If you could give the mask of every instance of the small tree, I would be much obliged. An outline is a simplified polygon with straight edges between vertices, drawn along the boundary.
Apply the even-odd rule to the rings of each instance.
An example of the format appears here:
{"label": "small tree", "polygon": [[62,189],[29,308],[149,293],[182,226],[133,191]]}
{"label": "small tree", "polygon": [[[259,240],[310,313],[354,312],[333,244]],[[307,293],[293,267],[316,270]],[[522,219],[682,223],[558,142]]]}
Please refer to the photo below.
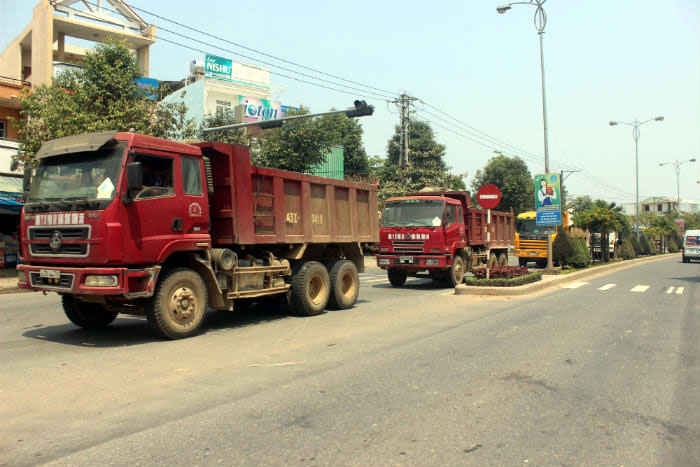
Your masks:
{"label": "small tree", "polygon": [[573,254],[573,249],[571,239],[566,230],[567,229],[561,229],[558,233],[552,246],[552,258],[555,263],[564,266],[568,264],[567,260]]}
{"label": "small tree", "polygon": [[629,237],[623,241],[620,251],[622,258],[626,260],[632,259],[636,257],[636,254],[632,239],[633,237]]}
{"label": "small tree", "polygon": [[572,252],[571,256],[567,259],[567,263],[577,268],[581,268],[588,267],[591,263],[591,257],[590,252],[583,238],[572,238]]}

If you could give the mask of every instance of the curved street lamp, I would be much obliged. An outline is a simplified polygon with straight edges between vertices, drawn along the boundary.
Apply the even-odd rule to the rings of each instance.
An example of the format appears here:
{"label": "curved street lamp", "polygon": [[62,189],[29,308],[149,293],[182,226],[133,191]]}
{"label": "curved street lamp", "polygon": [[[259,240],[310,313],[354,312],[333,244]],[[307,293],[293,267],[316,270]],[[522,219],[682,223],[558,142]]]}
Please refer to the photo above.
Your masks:
{"label": "curved street lamp", "polygon": [[677,200],[676,206],[676,210],[680,213],[680,194],[679,185],[680,167],[687,163],[692,163],[696,162],[696,158],[689,158],[691,159],[681,161],[677,160],[667,162],[663,162],[659,163],[659,166],[673,165],[675,170],[676,176],[676,183],[677,193],[676,202]]}
{"label": "curved street lamp", "polygon": [[654,121],[664,121],[664,116],[659,116],[640,122],[637,118],[633,122],[615,121],[610,121],[609,126],[616,126],[621,124],[631,126],[633,127],[633,137],[635,144],[635,233],[638,239],[640,234],[639,227],[639,177],[638,144],[640,133],[639,128],[645,124]]}
{"label": "curved street lamp", "polygon": [[[545,74],[543,48],[543,36],[547,21],[546,11],[542,8],[546,0],[532,0],[528,1],[512,2],[498,6],[496,9],[499,14],[503,14],[510,10],[513,5],[528,5],[536,8],[534,16],[534,23],[539,39],[541,83],[543,126],[545,169],[545,173],[549,173],[548,127],[547,123],[546,100]],[[547,263],[546,270],[553,270],[552,253],[552,243],[551,236],[547,235]]]}

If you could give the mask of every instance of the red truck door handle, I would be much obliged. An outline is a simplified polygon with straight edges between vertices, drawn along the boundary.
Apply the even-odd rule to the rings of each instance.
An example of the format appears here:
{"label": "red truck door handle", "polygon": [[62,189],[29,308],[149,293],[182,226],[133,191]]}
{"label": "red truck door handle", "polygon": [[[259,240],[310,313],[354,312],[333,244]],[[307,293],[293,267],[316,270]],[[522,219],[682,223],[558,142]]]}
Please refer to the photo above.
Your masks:
{"label": "red truck door handle", "polygon": [[183,229],[183,219],[181,218],[176,218],[174,219],[173,219],[171,227],[173,231],[177,232],[181,232]]}

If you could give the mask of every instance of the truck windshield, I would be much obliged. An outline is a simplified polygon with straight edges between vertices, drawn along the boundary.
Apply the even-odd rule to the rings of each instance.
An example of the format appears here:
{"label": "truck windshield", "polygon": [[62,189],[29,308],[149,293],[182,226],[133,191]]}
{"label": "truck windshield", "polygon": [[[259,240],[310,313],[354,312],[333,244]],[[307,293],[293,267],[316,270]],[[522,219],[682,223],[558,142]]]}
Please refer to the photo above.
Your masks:
{"label": "truck windshield", "polygon": [[421,227],[426,226],[437,227],[442,225],[442,220],[444,208],[444,202],[440,200],[402,200],[398,201],[388,202],[385,206],[382,216],[382,227],[411,226]]}
{"label": "truck windshield", "polygon": [[107,204],[111,201],[114,195],[126,144],[122,142],[104,146],[96,151],[91,151],[65,154],[42,159],[33,176],[29,195],[27,200],[27,204],[56,203],[67,202],[73,204],[80,204],[80,202],[95,202]]}
{"label": "truck windshield", "polygon": [[555,227],[551,226],[538,226],[535,219],[518,219],[516,223],[516,229],[519,234],[524,235],[541,235],[546,238],[546,234],[551,234],[555,232]]}

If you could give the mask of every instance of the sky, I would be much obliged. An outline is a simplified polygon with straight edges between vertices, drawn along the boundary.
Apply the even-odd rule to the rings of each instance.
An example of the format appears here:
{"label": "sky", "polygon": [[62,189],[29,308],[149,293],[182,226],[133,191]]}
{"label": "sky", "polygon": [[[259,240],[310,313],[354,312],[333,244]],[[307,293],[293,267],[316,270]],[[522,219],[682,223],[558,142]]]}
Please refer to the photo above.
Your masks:
{"label": "sky", "polygon": [[[367,154],[386,157],[387,144],[399,122],[398,108],[393,102],[402,92],[416,98],[411,118],[430,122],[438,142],[446,146],[446,162],[454,174],[464,174],[469,188],[474,176],[498,152],[523,158],[533,176],[545,170],[539,38],[533,21],[536,7],[520,3],[504,14],[497,14],[498,1],[446,0],[428,4],[413,4],[391,0],[340,2],[299,1],[235,2],[228,0],[127,0],[147,22],[160,27],[159,36],[220,56],[270,69],[272,83],[284,105],[303,105],[315,112],[350,107],[355,99],[363,99],[375,106],[374,116],[361,118]],[[543,5],[547,16],[543,45],[550,173],[564,170],[564,183],[571,196],[587,195],[621,204],[635,202],[635,145],[632,125],[609,126],[611,120],[630,123],[664,116],[662,122],[652,121],[641,125],[638,148],[640,201],[651,196],[676,197],[678,180],[681,199],[700,201],[700,72],[700,0],[587,0],[549,0]],[[160,41],[151,47],[150,77],[162,80],[181,80],[190,61],[204,58],[202,53]],[[36,1],[0,0],[0,51],[28,24]],[[169,22],[176,22],[230,42],[222,42]],[[676,177],[675,162],[680,163],[680,176]],[[161,29],[179,32],[177,36]]]}

